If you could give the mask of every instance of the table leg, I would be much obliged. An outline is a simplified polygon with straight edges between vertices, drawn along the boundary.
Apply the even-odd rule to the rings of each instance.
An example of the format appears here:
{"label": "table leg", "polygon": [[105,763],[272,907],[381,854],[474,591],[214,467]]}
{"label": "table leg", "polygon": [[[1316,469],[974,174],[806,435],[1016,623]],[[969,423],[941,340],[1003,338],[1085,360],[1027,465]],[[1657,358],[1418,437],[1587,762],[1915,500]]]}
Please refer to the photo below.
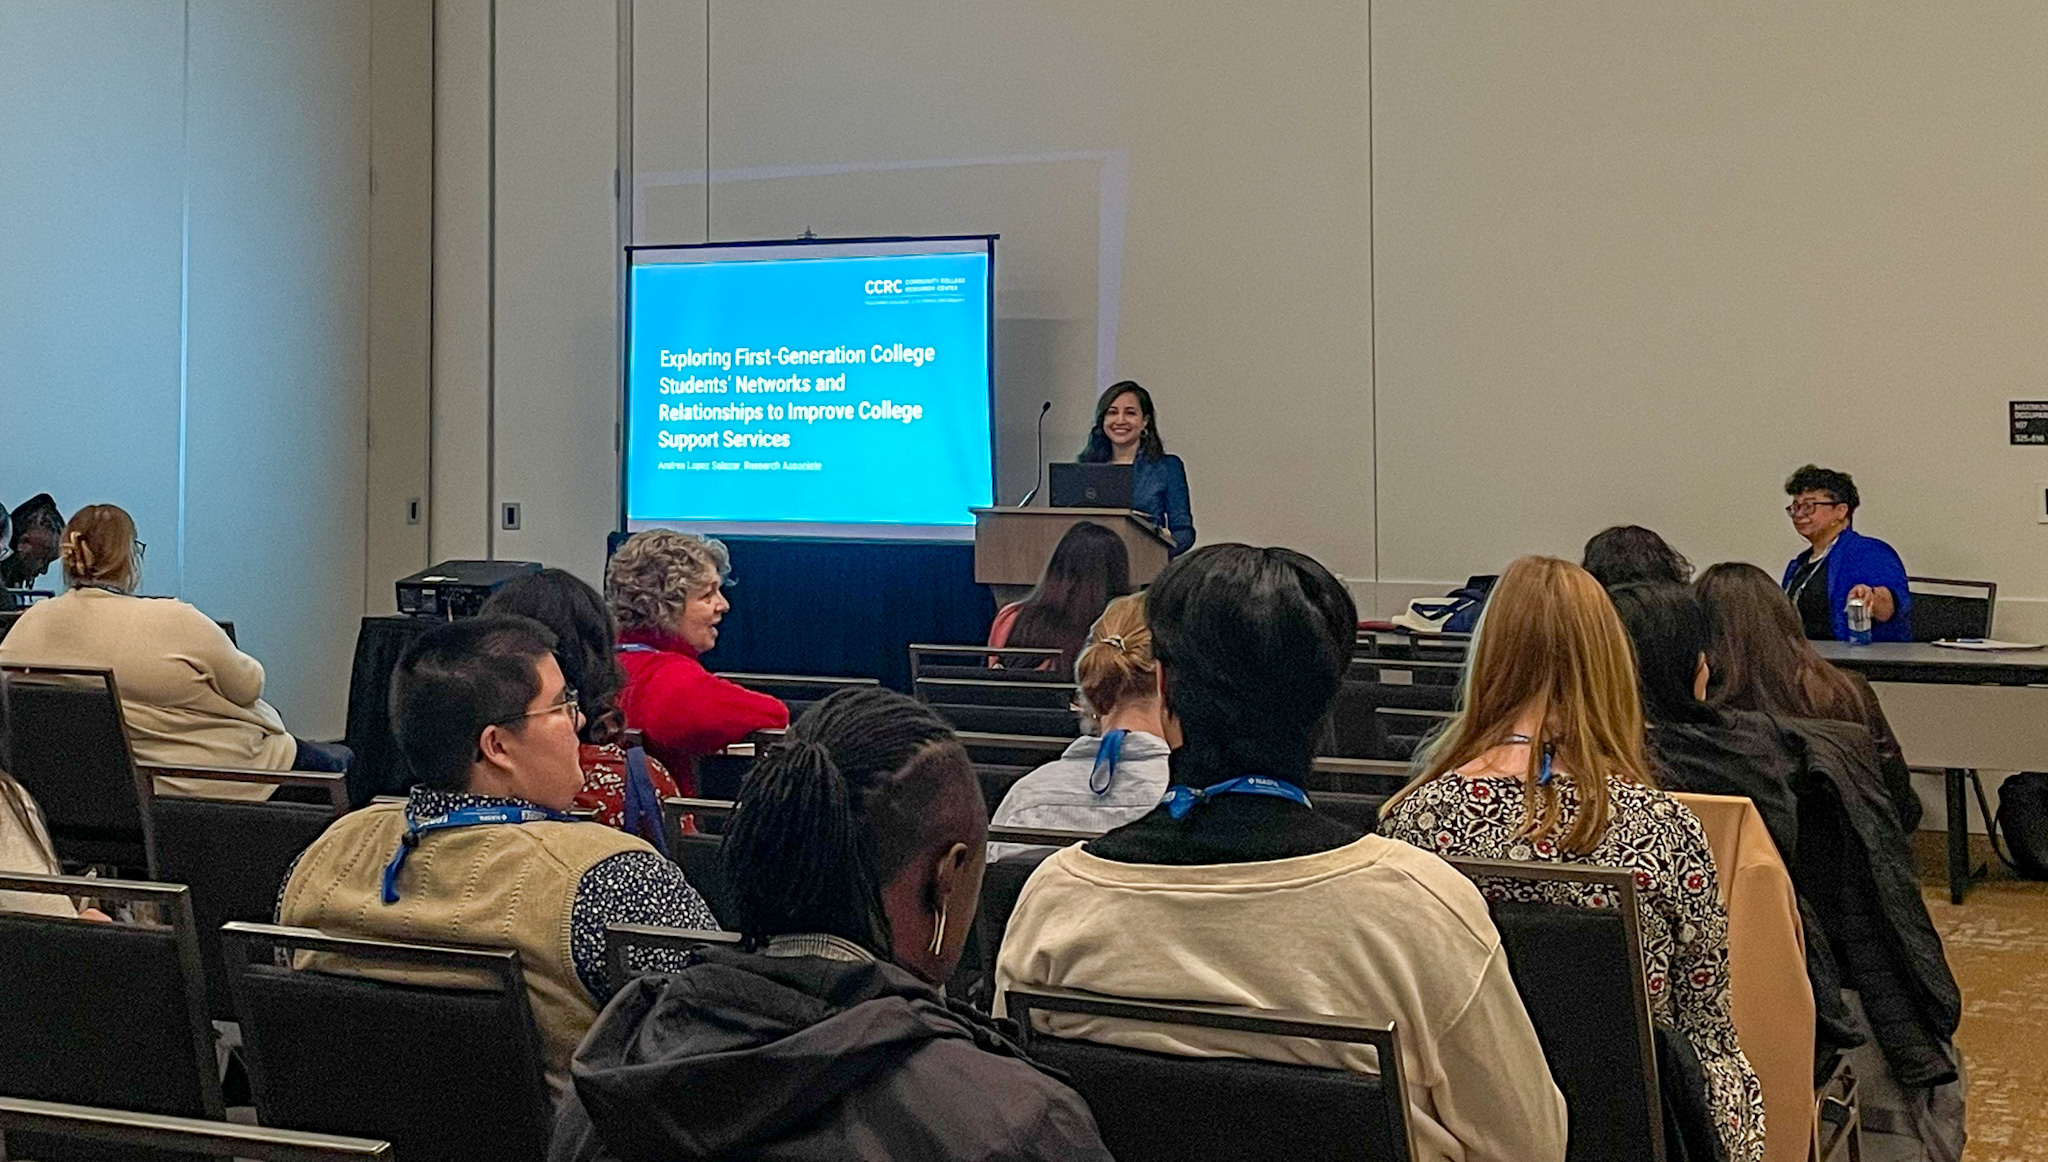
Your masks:
{"label": "table leg", "polygon": [[1967,814],[1964,783],[1967,776],[1965,770],[1947,767],[1944,772],[1947,821],[1947,865],[1951,903],[1959,905],[1963,902],[1969,882]]}

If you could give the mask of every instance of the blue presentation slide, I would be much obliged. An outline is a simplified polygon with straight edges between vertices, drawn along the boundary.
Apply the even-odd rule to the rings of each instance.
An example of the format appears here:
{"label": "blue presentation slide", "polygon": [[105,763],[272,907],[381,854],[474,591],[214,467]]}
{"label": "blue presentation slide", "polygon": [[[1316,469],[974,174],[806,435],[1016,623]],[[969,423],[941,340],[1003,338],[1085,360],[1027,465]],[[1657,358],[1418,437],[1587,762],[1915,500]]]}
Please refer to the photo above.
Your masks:
{"label": "blue presentation slide", "polygon": [[787,535],[972,536],[972,508],[992,504],[990,253],[979,239],[973,252],[679,261],[636,253],[631,269],[624,491],[628,529],[666,525]]}

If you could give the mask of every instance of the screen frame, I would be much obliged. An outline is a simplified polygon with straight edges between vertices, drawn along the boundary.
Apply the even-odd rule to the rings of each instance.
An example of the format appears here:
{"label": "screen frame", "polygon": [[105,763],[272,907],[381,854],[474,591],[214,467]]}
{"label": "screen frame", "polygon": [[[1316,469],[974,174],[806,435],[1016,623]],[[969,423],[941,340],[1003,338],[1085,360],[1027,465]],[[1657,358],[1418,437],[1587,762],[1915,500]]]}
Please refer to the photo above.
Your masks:
{"label": "screen frame", "polygon": [[[633,437],[630,390],[634,271],[637,266],[665,264],[640,260],[639,255],[657,253],[766,250],[788,250],[790,259],[802,259],[801,251],[810,247],[863,245],[904,246],[982,242],[988,266],[986,305],[986,388],[989,423],[989,492],[991,506],[997,498],[997,285],[996,246],[1000,233],[923,236],[813,237],[677,244],[636,244],[622,247],[622,313],[619,320],[618,409],[618,437],[615,446],[616,532],[628,537],[627,460]],[[758,528],[773,528],[778,522],[691,521],[661,524],[679,531],[706,530],[700,535],[749,540],[813,541],[843,543],[949,544],[973,541],[974,524],[963,525],[964,536],[892,535],[885,530],[895,527],[923,530],[939,526],[844,525],[831,522],[787,522],[793,530],[785,533],[751,531]],[[924,252],[909,249],[902,253],[973,253],[970,247]],[[819,531],[830,528],[860,528],[860,534],[840,535]],[[714,258],[692,259],[684,262],[712,262]]]}

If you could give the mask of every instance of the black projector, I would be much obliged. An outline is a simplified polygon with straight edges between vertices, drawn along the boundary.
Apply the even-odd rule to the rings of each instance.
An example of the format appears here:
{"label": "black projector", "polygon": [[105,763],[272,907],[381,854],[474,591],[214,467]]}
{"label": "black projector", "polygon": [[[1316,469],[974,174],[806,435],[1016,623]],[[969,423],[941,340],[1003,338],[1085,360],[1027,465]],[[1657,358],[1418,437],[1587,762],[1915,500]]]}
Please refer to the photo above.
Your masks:
{"label": "black projector", "polygon": [[507,561],[450,560],[396,582],[397,606],[402,615],[449,620],[477,615],[489,595],[516,577],[540,571],[539,562]]}

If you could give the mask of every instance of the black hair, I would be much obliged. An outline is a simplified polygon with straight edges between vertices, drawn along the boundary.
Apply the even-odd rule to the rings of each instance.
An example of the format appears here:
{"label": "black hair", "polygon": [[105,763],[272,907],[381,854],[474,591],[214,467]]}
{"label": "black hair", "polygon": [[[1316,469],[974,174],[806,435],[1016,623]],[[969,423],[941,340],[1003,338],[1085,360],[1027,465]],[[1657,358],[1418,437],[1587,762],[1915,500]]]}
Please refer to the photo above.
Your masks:
{"label": "black hair", "polygon": [[1860,496],[1850,474],[1807,464],[1795,471],[1785,482],[1785,491],[1788,496],[1796,496],[1809,491],[1824,491],[1837,502],[1847,505],[1852,515],[1860,505]]}
{"label": "black hair", "polygon": [[1697,699],[1694,685],[1701,657],[1708,652],[1710,640],[1709,622],[1703,605],[1690,587],[1667,581],[1640,581],[1612,587],[1608,591],[1633,644],[1646,719],[1652,724],[1675,722],[1711,722],[1717,717],[1711,708]]}
{"label": "black hair", "polygon": [[50,493],[39,493],[15,508],[12,513],[13,537],[16,542],[28,532],[39,529],[60,537],[66,523]]}
{"label": "black hair", "polygon": [[1286,549],[1221,543],[1196,550],[1173,561],[1148,589],[1147,604],[1155,657],[1165,666],[1165,707],[1178,718],[1184,740],[1174,766],[1173,781],[1202,787],[1238,775],[1261,774],[1297,781],[1306,775],[1354,647],[1357,629],[1356,607],[1346,587],[1311,557]]}
{"label": "black hair", "polygon": [[484,727],[522,715],[541,689],[537,665],[556,648],[555,634],[531,618],[508,615],[478,616],[438,626],[419,637],[404,652],[395,668],[390,694],[392,731],[416,781],[438,790],[465,790]]}
{"label": "black hair", "polygon": [[576,690],[585,719],[580,736],[583,743],[605,743],[617,737],[621,724],[615,701],[626,679],[616,657],[617,624],[602,594],[569,571],[551,567],[517,577],[493,593],[480,609],[483,614],[508,614],[530,618],[548,627],[556,636],[555,654],[568,686]]}
{"label": "black hair", "polygon": [[1138,459],[1159,460],[1165,455],[1152,400],[1147,390],[1134,381],[1124,380],[1111,385],[1098,398],[1093,426],[1082,451],[1076,460],[1083,463],[1107,463],[1114,457],[1113,446],[1103,430],[1104,417],[1114,402],[1126,393],[1134,394],[1146,423],[1139,445]]}
{"label": "black hair", "polygon": [[1581,566],[1605,587],[1643,581],[1666,581],[1682,585],[1690,582],[1693,571],[1692,564],[1652,530],[1635,525],[1609,527],[1593,537],[1584,546]]}
{"label": "black hair", "polygon": [[1022,602],[1005,645],[1019,647],[1059,648],[1062,670],[1070,670],[1088,638],[1089,630],[1111,600],[1131,593],[1128,550],[1117,534],[1102,525],[1083,521],[1068,529],[1054,550],[1035,589]]}
{"label": "black hair", "polygon": [[918,856],[965,833],[971,843],[985,841],[986,810],[972,764],[950,727],[923,704],[890,690],[869,687],[840,690],[815,704],[756,760],[741,786],[737,807],[722,845],[722,861],[730,886],[730,914],[751,949],[773,936],[792,933],[827,933],[851,940],[888,959],[892,946],[882,899],[883,889]]}

